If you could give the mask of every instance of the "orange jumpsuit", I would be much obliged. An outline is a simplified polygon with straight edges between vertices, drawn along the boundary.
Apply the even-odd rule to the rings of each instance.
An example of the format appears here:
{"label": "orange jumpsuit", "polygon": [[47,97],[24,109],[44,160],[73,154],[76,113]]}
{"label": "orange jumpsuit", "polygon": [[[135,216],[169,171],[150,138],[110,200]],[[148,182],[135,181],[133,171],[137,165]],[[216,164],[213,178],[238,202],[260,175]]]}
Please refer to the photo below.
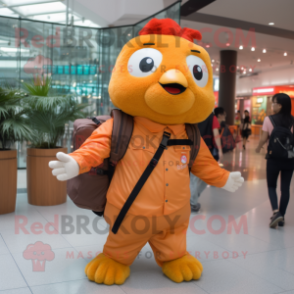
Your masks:
{"label": "orange jumpsuit", "polygon": [[[152,248],[157,263],[161,266],[163,262],[173,260],[186,255],[186,232],[189,223],[190,209],[189,169],[187,165],[190,155],[190,146],[171,146],[166,149],[155,168],[130,208],[116,235],[110,232],[103,250],[104,254],[123,264],[128,265],[132,263],[143,246],[148,242]],[[164,131],[171,132],[171,139],[180,139],[187,138],[184,124],[178,125],[162,125],[142,117],[134,117],[134,127],[132,137],[125,155],[117,166],[107,194],[107,202],[104,216],[111,229],[118,214],[132,190],[155,153],[161,141]],[[87,172],[93,167],[101,164],[104,159],[110,157],[111,139],[113,119],[109,119],[96,130],[92,134],[84,143],[81,148],[70,154],[78,163],[80,167],[80,174]],[[208,184],[218,187],[224,187],[228,178],[229,172],[219,167],[202,139],[200,149],[191,171],[196,176],[200,178]]]}

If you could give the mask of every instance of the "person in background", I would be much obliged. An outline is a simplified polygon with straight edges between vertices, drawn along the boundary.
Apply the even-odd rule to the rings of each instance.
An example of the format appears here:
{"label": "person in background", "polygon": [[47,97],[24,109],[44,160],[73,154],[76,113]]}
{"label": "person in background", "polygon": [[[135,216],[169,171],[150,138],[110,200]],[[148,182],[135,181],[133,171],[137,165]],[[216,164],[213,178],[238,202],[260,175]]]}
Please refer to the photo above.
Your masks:
{"label": "person in background", "polygon": [[250,117],[249,112],[248,110],[245,110],[244,113],[245,116],[242,124],[241,127],[243,142],[243,149],[246,150],[246,144],[248,139],[251,134],[251,121]]}
{"label": "person in background", "polygon": [[[220,136],[219,134],[220,124],[217,117],[212,113],[206,120],[198,124],[198,128],[203,139],[213,156],[216,161],[222,160],[223,155]],[[203,191],[208,186],[205,182],[195,176],[190,172],[190,187],[191,195],[190,202],[192,211],[197,212],[201,209],[201,203],[198,203],[198,199]],[[219,113],[220,116],[224,115]]]}
{"label": "person in background", "polygon": [[226,113],[223,107],[217,107],[216,109],[215,107],[214,113],[221,127],[222,127],[223,124],[224,126],[226,119]]}
{"label": "person in background", "polygon": [[235,124],[237,127],[237,134],[235,139],[237,139],[239,137],[240,131],[241,117],[240,110],[238,110],[236,115],[235,118]]}
{"label": "person in background", "polygon": [[[294,168],[294,158],[286,159],[280,159],[268,158],[266,170],[267,172],[267,182],[269,197],[273,212],[270,223],[270,228],[274,228],[278,225],[283,227],[285,223],[285,215],[290,196],[290,185]],[[272,101],[272,110],[274,114],[271,118],[276,126],[281,126],[290,129],[293,134],[293,129],[294,119],[291,113],[291,98],[286,94],[280,93],[273,96]],[[266,117],[263,122],[262,133],[258,147],[256,148],[256,152],[259,153],[264,144],[268,141],[274,128],[274,127],[269,117]],[[280,204],[278,207],[278,199],[276,190],[278,175],[281,174],[281,195]]]}

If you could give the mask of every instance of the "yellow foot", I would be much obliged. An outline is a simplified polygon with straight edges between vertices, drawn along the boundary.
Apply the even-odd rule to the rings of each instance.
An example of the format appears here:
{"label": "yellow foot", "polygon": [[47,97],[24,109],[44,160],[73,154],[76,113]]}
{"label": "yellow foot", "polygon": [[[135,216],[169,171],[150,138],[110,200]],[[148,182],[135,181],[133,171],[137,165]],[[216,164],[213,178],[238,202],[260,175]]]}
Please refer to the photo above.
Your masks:
{"label": "yellow foot", "polygon": [[169,278],[173,281],[179,283],[185,280],[185,281],[189,281],[193,279],[198,280],[201,276],[201,274],[203,270],[202,264],[195,258],[192,255],[188,254],[178,259],[166,262],[163,264],[162,269],[163,273]]}
{"label": "yellow foot", "polygon": [[107,257],[102,253],[97,256],[97,257],[87,264],[86,269],[85,267],[85,272],[89,280],[94,281],[99,284],[103,283],[107,285],[119,284],[117,285],[123,284],[130,274],[130,270],[129,266],[124,265],[108,257]]}

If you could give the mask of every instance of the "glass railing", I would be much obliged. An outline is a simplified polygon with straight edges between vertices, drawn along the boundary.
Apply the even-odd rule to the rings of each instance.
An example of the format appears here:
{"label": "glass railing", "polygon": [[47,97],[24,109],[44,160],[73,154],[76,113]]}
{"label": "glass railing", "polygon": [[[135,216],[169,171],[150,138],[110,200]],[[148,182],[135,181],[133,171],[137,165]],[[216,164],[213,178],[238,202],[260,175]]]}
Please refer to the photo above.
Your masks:
{"label": "glass railing", "polygon": [[[113,107],[108,92],[108,86],[116,59],[124,44],[130,39],[138,35],[138,33],[151,18],[171,18],[179,23],[181,2],[178,1],[165,9],[133,25],[105,28],[93,28],[74,26],[29,20],[20,18],[0,17],[0,85],[8,85],[21,88],[23,82],[30,82],[38,75],[52,75],[52,88],[61,94],[73,93],[82,99],[83,103],[88,103],[93,110],[94,115],[109,114]],[[18,168],[26,168],[26,143],[18,143],[16,147],[18,151]],[[60,145],[70,147],[72,130],[70,126]]]}

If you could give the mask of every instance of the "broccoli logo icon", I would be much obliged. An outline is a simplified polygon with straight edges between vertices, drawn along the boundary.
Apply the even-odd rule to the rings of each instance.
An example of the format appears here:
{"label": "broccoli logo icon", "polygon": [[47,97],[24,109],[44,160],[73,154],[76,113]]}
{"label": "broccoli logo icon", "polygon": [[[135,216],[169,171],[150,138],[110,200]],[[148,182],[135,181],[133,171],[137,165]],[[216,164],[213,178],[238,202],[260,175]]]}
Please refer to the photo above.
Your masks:
{"label": "broccoli logo icon", "polygon": [[33,271],[36,272],[43,272],[45,271],[45,267],[46,261],[51,261],[54,259],[55,255],[51,248],[51,246],[42,242],[39,241],[34,244],[32,244],[28,245],[26,249],[23,253],[23,257],[28,260],[32,260]]}

